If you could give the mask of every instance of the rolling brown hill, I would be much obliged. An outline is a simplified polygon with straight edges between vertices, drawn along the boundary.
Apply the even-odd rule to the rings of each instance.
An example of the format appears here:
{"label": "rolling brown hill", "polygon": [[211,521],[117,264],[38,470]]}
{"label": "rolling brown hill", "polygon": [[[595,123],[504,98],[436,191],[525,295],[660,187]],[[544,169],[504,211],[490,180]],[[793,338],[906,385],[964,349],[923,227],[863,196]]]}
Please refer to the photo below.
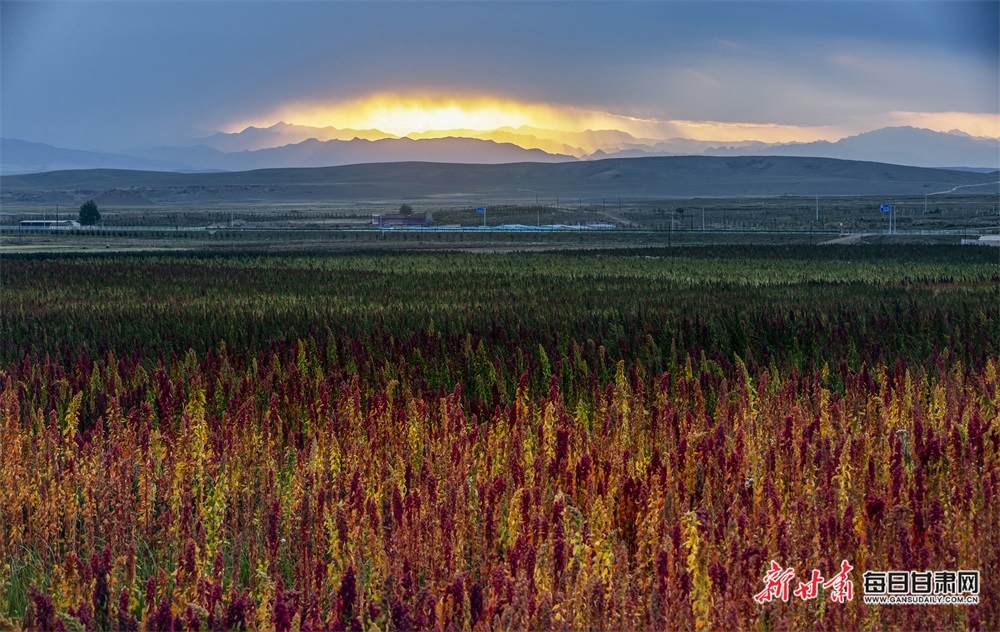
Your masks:
{"label": "rolling brown hill", "polygon": [[801,157],[657,157],[546,164],[532,163],[480,165],[415,162],[370,164],[316,168],[272,169],[238,172],[187,174],[178,173],[110,170],[77,170],[0,177],[0,200],[5,204],[55,197],[82,199],[116,188],[154,203],[233,203],[328,202],[375,199],[418,199],[423,198],[541,200],[606,197],[643,198],[738,197],[797,195],[839,196],[844,195],[920,195],[956,189],[968,193],[998,193],[1000,174],[899,166],[890,164]]}

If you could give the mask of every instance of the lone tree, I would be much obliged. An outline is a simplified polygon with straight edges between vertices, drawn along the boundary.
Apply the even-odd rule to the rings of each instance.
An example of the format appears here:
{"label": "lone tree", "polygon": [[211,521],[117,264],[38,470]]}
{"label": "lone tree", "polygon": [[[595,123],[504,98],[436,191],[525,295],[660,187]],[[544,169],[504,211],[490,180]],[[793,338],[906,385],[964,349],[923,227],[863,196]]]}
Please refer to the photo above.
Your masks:
{"label": "lone tree", "polygon": [[100,213],[96,204],[93,200],[89,200],[82,205],[81,206],[79,212],[79,221],[81,225],[95,225],[100,219]]}
{"label": "lone tree", "polygon": [[399,210],[399,213],[404,216],[408,216],[412,215],[413,209],[411,205],[407,204],[402,204]]}

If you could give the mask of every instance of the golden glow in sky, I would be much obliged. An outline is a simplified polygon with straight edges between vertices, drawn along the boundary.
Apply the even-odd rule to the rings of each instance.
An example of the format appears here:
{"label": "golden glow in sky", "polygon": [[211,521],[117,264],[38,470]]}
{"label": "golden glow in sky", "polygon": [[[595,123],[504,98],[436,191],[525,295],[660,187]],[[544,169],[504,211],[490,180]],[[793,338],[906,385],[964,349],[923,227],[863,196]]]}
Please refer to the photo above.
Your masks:
{"label": "golden glow in sky", "polygon": [[[461,136],[487,138],[501,142],[512,142],[526,148],[539,148],[550,152],[575,153],[622,149],[621,143],[585,133],[589,130],[617,130],[627,132],[646,145],[659,141],[678,138],[725,143],[756,141],[768,143],[810,142],[819,140],[836,141],[847,136],[887,126],[908,125],[946,132],[956,129],[977,136],[1000,137],[1000,117],[992,114],[893,112],[869,121],[867,126],[853,125],[801,126],[793,125],[639,118],[565,105],[525,102],[503,97],[474,97],[419,94],[378,93],[363,98],[327,104],[309,103],[291,104],[256,121],[233,125],[230,131],[238,131],[250,124],[266,127],[279,121],[313,127],[379,131],[397,136],[429,138],[447,136],[449,131],[461,130]],[[523,126],[534,128],[516,136],[484,133],[501,128],[518,128]]]}
{"label": "golden glow in sky", "polygon": [[420,94],[406,95],[380,93],[359,99],[332,104],[299,104],[286,107],[268,119],[271,123],[281,120],[290,123],[320,127],[328,126],[356,129],[376,129],[399,136],[433,130],[470,129],[477,130],[491,130],[507,126],[516,128],[524,125],[562,130],[604,129],[618,125],[621,117],[564,106],[523,102],[501,97],[450,97]]}
{"label": "golden glow in sky", "polygon": [[958,130],[974,136],[1000,138],[1000,113],[992,113],[988,114],[959,112],[893,112],[890,116],[893,121],[892,125],[906,125],[944,132]]}

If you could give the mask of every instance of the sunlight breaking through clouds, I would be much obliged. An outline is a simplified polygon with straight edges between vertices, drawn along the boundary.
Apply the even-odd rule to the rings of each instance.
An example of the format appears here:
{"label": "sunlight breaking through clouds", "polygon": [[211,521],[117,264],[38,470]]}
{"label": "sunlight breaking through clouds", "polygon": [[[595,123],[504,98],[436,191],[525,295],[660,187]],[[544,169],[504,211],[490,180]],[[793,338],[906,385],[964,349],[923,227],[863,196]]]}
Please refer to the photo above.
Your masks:
{"label": "sunlight breaking through clouds", "polygon": [[[465,129],[488,130],[504,127],[528,126],[566,130],[621,128],[628,123],[628,118],[567,106],[522,102],[502,97],[468,97],[415,94],[378,93],[362,98],[334,103],[301,103],[291,104],[260,120],[258,124],[270,125],[280,120],[290,123],[320,127],[328,126],[356,129],[376,129],[399,136],[433,130]],[[239,131],[241,123],[233,126],[231,131]]]}
{"label": "sunlight breaking through clouds", "polygon": [[808,142],[818,140],[835,140],[860,131],[847,126],[812,126],[641,118],[565,105],[525,102],[503,97],[475,97],[416,94],[378,93],[363,98],[333,103],[293,103],[252,121],[240,121],[229,126],[228,131],[237,132],[250,125],[265,127],[279,122],[316,127],[334,127],[339,129],[376,130],[398,136],[436,137],[435,132],[482,132],[504,128],[515,130],[524,127],[537,137],[576,145],[587,151],[595,151],[600,145],[581,146],[579,134],[589,130],[619,130],[646,142],[680,138],[724,143],[741,141],[784,142]]}

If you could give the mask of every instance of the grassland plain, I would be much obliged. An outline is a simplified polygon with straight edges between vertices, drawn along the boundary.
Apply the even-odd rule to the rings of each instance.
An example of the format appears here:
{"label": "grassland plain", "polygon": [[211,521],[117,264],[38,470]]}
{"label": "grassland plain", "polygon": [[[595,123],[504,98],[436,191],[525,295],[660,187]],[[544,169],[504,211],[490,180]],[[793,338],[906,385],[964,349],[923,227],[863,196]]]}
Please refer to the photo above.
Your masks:
{"label": "grassland plain", "polygon": [[[6,257],[0,265],[0,613],[3,626],[31,629],[390,629],[997,628],[1000,623],[1000,521],[996,496],[1000,471],[1000,271],[992,249],[933,247],[827,248],[801,246],[699,248],[540,254],[128,255]],[[861,599],[864,571],[963,569],[980,571],[979,605],[868,606]],[[855,597],[840,603],[829,586],[815,598],[759,601],[772,560],[796,572],[791,589],[816,569],[830,579],[848,560]]]}

